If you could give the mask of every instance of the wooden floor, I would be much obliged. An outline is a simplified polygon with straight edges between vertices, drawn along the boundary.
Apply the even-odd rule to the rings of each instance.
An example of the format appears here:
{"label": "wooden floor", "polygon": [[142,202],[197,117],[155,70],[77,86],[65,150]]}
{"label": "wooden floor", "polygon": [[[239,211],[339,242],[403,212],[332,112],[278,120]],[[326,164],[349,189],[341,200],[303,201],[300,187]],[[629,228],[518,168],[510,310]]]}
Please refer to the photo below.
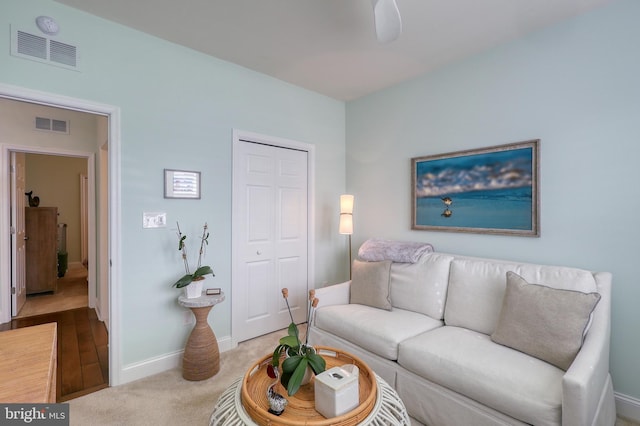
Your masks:
{"label": "wooden floor", "polygon": [[87,270],[82,264],[71,264],[63,277],[58,278],[56,291],[37,294],[27,295],[25,304],[14,319],[30,317],[36,315],[79,308],[88,306],[88,293]]}
{"label": "wooden floor", "polygon": [[0,325],[0,331],[25,327],[52,322],[57,322],[58,335],[57,396],[57,402],[63,402],[108,387],[108,334],[103,322],[99,321],[94,309],[88,308],[80,308],[12,320],[10,323]]}

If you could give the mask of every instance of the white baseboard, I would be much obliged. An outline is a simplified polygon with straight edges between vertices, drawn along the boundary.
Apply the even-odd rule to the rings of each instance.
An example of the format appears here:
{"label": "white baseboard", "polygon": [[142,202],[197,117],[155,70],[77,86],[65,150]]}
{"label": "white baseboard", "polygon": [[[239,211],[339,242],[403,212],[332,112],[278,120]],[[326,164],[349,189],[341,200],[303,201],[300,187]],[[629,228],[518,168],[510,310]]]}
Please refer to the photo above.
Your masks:
{"label": "white baseboard", "polygon": [[[167,371],[181,366],[184,350],[181,350],[159,356],[125,366],[121,371],[119,376],[121,385],[130,382]],[[231,340],[230,336],[218,340],[219,351],[222,352],[232,349]]]}
{"label": "white baseboard", "polygon": [[108,334],[110,330],[109,327],[109,318],[104,318],[100,309],[99,305],[94,308],[98,319],[99,321],[103,322],[107,331]]}
{"label": "white baseboard", "polygon": [[103,319],[102,315],[98,315],[98,319],[103,322],[107,331],[107,333],[110,333],[110,322],[108,317],[104,318]]}
{"label": "white baseboard", "polygon": [[218,340],[219,351],[222,353],[235,348],[234,344],[233,346],[232,340],[230,336],[226,336],[226,337],[219,339]]}
{"label": "white baseboard", "polygon": [[617,416],[638,422],[640,422],[640,400],[620,393],[614,392],[615,399],[616,405]]}

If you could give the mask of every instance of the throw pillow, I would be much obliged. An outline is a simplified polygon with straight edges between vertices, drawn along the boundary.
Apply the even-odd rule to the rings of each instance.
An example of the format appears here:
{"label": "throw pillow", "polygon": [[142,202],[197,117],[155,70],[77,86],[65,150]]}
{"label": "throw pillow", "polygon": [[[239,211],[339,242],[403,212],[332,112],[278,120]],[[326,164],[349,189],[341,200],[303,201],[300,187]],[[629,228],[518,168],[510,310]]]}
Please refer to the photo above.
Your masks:
{"label": "throw pillow", "polygon": [[512,272],[506,272],[507,283],[502,308],[496,329],[491,338],[494,342],[507,346],[545,361],[566,371],[575,358],[583,343],[583,333],[589,322],[590,316],[601,297],[598,293],[584,293],[576,291],[557,289],[537,284],[530,284],[523,278]]}
{"label": "throw pillow", "polygon": [[390,271],[392,262],[388,260],[375,262],[370,262],[354,260],[352,267],[352,278],[350,288],[350,303],[365,305],[387,310],[391,310],[390,293],[389,287],[390,277]]}

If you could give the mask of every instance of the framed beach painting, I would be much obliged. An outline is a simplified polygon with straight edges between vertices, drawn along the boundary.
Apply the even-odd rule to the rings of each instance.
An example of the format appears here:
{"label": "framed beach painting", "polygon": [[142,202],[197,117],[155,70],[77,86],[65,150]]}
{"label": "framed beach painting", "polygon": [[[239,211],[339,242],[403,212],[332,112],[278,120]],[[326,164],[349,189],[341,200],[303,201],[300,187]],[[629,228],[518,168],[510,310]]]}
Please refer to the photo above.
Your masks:
{"label": "framed beach painting", "polygon": [[539,217],[539,139],[479,149],[412,158],[412,229],[423,230],[478,233],[540,237]]}

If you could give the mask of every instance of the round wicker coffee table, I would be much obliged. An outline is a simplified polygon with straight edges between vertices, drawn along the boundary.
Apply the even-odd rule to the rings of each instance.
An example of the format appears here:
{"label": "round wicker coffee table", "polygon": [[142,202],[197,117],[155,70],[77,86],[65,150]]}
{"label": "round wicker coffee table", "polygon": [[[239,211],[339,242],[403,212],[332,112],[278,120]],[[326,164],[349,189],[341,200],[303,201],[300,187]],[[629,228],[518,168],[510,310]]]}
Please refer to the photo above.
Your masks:
{"label": "round wicker coffee table", "polygon": [[[252,426],[267,425],[312,425],[339,424],[352,425],[352,424],[381,426],[385,425],[396,426],[410,425],[410,421],[403,403],[394,389],[365,365],[360,366],[361,371],[365,368],[369,370],[373,382],[371,388],[375,395],[368,397],[361,395],[361,407],[354,409],[353,415],[358,417],[351,417],[347,414],[333,419],[326,419],[306,404],[309,398],[307,394],[306,401],[289,401],[295,405],[296,415],[291,417],[276,417],[259,411],[259,403],[248,396],[248,389],[251,385],[250,376],[266,362],[261,360],[249,370],[245,376],[237,379],[222,394],[219,398],[210,417],[210,426],[220,425],[225,426],[247,425]],[[363,362],[354,357],[359,363]],[[244,406],[248,402],[251,406]]]}

